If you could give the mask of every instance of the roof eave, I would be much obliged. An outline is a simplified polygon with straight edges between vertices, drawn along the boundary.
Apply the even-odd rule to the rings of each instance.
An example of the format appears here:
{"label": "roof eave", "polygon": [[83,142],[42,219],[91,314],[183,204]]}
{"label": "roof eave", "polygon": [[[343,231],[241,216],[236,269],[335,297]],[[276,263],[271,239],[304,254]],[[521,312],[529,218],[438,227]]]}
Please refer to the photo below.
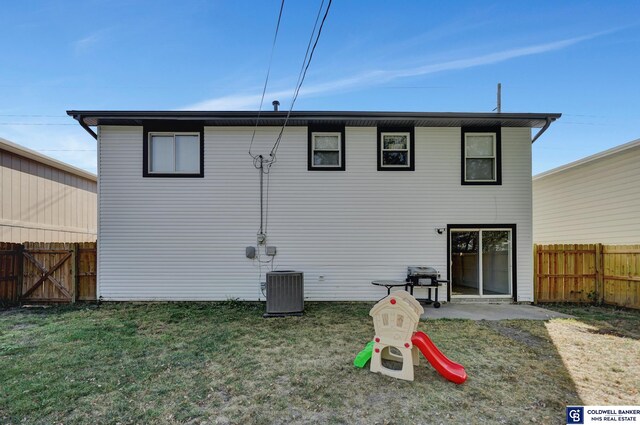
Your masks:
{"label": "roof eave", "polygon": [[207,126],[238,126],[255,125],[258,118],[258,125],[282,125],[286,120],[290,126],[301,126],[325,123],[341,123],[351,126],[367,126],[401,124],[405,125],[443,127],[474,126],[489,126],[545,128],[562,116],[558,113],[523,113],[415,112],[329,111],[292,111],[289,115],[288,111],[123,111],[85,110],[70,110],[66,113],[75,119],[96,138],[95,133],[88,126],[111,125],[142,125],[145,121],[166,120],[180,121],[185,120],[203,121]]}

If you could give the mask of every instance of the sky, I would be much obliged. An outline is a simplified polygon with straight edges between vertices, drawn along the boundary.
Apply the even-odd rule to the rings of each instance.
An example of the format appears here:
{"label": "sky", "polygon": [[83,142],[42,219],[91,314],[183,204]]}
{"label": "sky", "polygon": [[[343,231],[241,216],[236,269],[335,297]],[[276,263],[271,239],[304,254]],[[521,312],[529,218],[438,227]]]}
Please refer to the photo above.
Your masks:
{"label": "sky", "polygon": [[[502,112],[558,112],[564,115],[533,145],[533,170],[535,174],[630,141],[640,137],[640,1],[416,1],[334,0],[294,110],[347,110],[451,112],[490,112],[496,107],[496,84],[502,83]],[[89,171],[96,172],[96,141],[64,112],[69,109],[146,110],[257,110],[268,66],[280,0],[215,1],[211,0],[149,1],[89,0],[81,1],[3,1],[0,10],[0,137],[4,138]],[[270,110],[273,98],[281,101],[281,109],[288,109],[321,0],[286,0],[273,58],[263,110]]]}

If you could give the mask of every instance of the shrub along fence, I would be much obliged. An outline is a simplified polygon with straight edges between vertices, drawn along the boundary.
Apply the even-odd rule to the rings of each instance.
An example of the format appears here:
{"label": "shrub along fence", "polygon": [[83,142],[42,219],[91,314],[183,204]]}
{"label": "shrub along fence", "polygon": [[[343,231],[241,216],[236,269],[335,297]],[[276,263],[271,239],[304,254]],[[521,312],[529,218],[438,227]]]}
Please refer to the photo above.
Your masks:
{"label": "shrub along fence", "polygon": [[7,303],[35,303],[40,302],[73,303],[77,301],[96,301],[96,243],[49,243],[25,242],[24,244],[0,243],[0,302]]}
{"label": "shrub along fence", "polygon": [[565,244],[534,245],[534,293],[536,302],[591,302],[640,309],[640,245]]}

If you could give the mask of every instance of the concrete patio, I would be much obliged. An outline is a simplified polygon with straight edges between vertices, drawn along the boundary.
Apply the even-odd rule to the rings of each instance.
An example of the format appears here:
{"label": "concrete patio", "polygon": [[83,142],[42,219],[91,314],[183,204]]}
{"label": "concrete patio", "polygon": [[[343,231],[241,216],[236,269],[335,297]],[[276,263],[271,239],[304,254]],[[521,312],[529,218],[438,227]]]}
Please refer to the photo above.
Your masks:
{"label": "concrete patio", "polygon": [[571,318],[572,316],[531,305],[525,304],[489,303],[443,303],[441,307],[436,309],[431,305],[424,305],[425,312],[420,319],[458,319],[481,320],[503,320],[516,319],[539,320],[546,320],[554,318]]}

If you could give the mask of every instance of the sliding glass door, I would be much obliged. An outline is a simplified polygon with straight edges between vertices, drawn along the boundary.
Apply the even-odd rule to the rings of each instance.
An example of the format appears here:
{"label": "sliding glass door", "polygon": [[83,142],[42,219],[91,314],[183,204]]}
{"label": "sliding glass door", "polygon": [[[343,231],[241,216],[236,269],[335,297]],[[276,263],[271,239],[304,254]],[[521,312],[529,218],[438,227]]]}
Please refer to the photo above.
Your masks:
{"label": "sliding glass door", "polygon": [[512,295],[512,229],[451,229],[450,234],[450,275],[452,296],[469,297],[506,297]]}
{"label": "sliding glass door", "polygon": [[469,295],[476,296],[480,295],[479,237],[479,231],[473,231],[461,230],[461,231],[451,231],[451,269],[452,295]]}

